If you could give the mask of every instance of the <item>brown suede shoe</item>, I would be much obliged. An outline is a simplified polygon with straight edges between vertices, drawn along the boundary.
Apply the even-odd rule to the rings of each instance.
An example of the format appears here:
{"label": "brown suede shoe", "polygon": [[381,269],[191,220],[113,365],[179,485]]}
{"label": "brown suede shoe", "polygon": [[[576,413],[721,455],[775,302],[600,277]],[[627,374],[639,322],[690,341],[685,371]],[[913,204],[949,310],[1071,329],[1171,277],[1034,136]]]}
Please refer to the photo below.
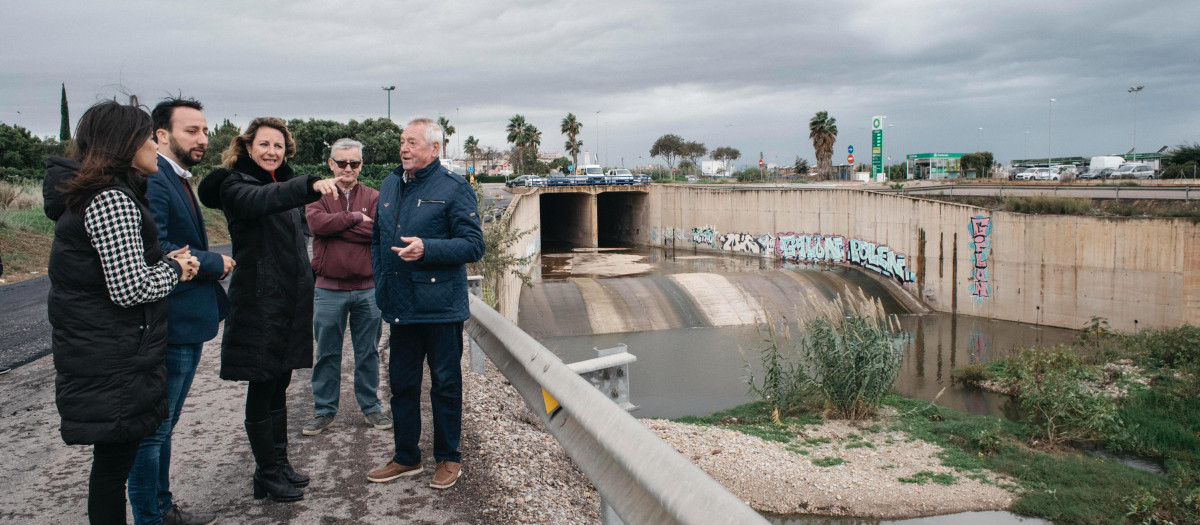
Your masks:
{"label": "brown suede shoe", "polygon": [[447,489],[455,485],[461,474],[461,464],[457,462],[447,461],[440,461],[437,465],[434,475],[430,483],[430,487],[437,489]]}
{"label": "brown suede shoe", "polygon": [[393,461],[389,461],[386,465],[367,474],[368,481],[379,483],[389,482],[400,477],[417,475],[423,472],[423,468],[420,464],[409,466],[401,465]]}

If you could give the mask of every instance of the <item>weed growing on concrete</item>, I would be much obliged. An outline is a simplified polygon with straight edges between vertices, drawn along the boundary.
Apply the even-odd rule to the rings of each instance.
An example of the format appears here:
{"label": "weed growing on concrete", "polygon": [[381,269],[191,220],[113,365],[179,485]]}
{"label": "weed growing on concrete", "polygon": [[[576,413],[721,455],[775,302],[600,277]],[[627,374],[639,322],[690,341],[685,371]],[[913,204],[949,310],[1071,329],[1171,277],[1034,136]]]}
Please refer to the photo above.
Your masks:
{"label": "weed growing on concrete", "polygon": [[489,305],[495,307],[498,301],[497,292],[501,278],[508,274],[516,275],[525,286],[532,286],[531,272],[528,266],[535,260],[536,254],[518,256],[512,249],[520,240],[538,228],[534,227],[524,230],[511,228],[511,214],[505,214],[498,218],[493,204],[484,205],[483,186],[479,182],[474,185],[477,201],[481,207],[479,213],[480,217],[497,217],[483,224],[483,236],[485,243],[485,251],[482,260],[468,264],[468,273],[472,275],[480,275],[484,276],[482,299]]}
{"label": "weed growing on concrete", "polygon": [[897,478],[899,482],[913,484],[924,485],[931,481],[937,484],[945,486],[953,485],[957,480],[954,475],[945,473],[937,474],[930,471],[920,471],[910,477],[905,477]]}

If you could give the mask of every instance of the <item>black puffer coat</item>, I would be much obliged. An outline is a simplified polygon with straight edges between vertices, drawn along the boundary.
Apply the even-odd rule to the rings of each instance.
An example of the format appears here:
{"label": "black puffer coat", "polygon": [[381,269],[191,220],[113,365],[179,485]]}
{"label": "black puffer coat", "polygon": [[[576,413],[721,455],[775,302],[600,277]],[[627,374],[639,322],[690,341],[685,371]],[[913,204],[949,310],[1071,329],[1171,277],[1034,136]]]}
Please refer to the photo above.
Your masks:
{"label": "black puffer coat", "polygon": [[[46,209],[57,220],[48,270],[51,286],[47,303],[48,315],[52,328],[52,350],[55,368],[56,403],[61,417],[61,436],[67,444],[123,443],[136,442],[155,431],[167,414],[165,351],[167,340],[167,298],[126,308],[117,305],[110,298],[99,255],[85,229],[83,216],[67,209],[55,184],[47,194]],[[115,181],[113,187],[130,196],[139,206],[142,216],[142,237],[146,264],[153,265],[162,260],[155,223],[143,201],[125,184]]]}
{"label": "black puffer coat", "polygon": [[286,162],[276,170],[273,177],[246,155],[238,158],[232,170],[219,169],[209,174],[200,184],[198,195],[204,206],[222,209],[228,224],[236,266],[231,276],[228,291],[231,309],[223,327],[221,379],[256,381],[274,380],[286,372],[299,368],[311,368],[313,364],[313,277],[306,245],[307,226],[302,222],[303,206],[318,199],[321,195],[312,189],[316,176],[295,175]]}

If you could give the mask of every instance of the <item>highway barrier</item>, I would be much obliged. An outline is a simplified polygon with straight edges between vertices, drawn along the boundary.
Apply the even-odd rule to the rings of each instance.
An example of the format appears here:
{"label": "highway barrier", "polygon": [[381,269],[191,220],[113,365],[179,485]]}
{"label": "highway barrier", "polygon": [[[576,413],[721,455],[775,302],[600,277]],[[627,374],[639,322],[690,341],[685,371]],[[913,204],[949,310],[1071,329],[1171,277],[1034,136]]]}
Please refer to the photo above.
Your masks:
{"label": "highway barrier", "polygon": [[536,340],[479,299],[470,296],[471,317],[465,324],[466,331],[492,362],[507,378],[532,410],[597,489],[605,503],[612,508],[625,524],[768,524],[766,520],[661,439],[569,367]]}

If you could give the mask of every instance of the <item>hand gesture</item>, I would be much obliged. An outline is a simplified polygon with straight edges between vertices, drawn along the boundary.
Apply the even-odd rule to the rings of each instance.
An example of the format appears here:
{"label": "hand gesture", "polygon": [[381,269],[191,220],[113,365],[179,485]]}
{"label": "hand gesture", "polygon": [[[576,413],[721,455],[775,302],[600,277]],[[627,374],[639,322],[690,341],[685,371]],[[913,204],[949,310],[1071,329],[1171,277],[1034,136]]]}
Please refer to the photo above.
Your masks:
{"label": "hand gesture", "polygon": [[338,198],[338,192],[335,179],[329,178],[331,179],[322,179],[313,183],[313,190],[318,192],[325,196],[332,195],[336,201]]}
{"label": "hand gesture", "polygon": [[190,281],[198,273],[199,267],[199,263],[198,259],[191,255],[187,245],[167,253],[166,257],[175,260],[181,267],[180,282]]}
{"label": "hand gesture", "polygon": [[221,278],[223,279],[230,274],[233,269],[236,265],[236,263],[233,258],[222,254],[223,268],[223,272]]}
{"label": "hand gesture", "polygon": [[373,222],[373,220],[370,216],[365,213],[362,213],[362,217],[363,217],[362,221],[368,223]]}
{"label": "hand gesture", "polygon": [[406,247],[402,248],[393,246],[391,250],[395,252],[403,261],[411,262],[420,260],[424,254],[424,248],[422,239],[415,237],[405,237],[401,236],[401,241],[409,243]]}

